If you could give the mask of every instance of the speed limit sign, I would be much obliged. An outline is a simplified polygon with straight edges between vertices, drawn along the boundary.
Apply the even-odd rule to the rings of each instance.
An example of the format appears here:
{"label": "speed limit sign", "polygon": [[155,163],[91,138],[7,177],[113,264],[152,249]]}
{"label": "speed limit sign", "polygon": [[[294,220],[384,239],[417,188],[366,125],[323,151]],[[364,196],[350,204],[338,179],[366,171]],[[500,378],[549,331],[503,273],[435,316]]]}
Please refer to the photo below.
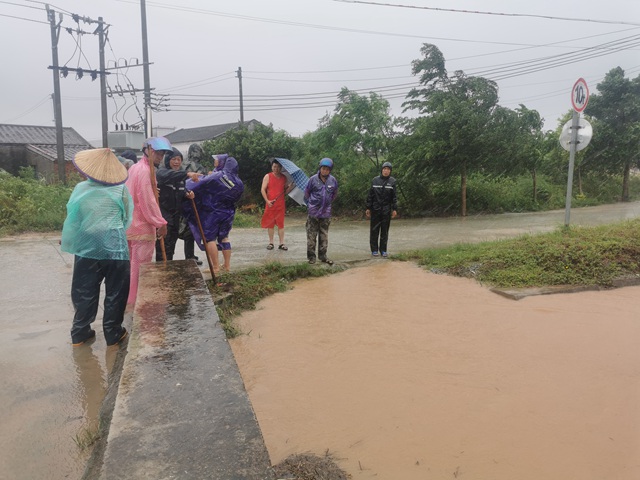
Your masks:
{"label": "speed limit sign", "polygon": [[571,94],[571,99],[572,105],[574,110],[579,113],[583,112],[587,105],[589,97],[589,90],[586,82],[583,78],[579,78],[574,85]]}

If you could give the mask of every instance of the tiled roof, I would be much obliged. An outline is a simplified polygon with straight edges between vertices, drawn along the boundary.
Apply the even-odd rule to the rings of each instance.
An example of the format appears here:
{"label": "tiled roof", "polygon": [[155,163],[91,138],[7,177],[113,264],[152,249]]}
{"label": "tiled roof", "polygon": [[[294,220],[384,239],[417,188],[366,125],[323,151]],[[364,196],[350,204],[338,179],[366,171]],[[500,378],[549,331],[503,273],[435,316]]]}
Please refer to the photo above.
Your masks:
{"label": "tiled roof", "polygon": [[[233,123],[181,129],[166,135],[166,138],[172,143],[179,143],[200,142],[214,139],[230,130],[237,128],[240,122],[233,122]],[[248,126],[254,123],[260,123],[255,120],[250,120],[244,124]]]}
{"label": "tiled roof", "polygon": [[[45,145],[56,145],[56,128],[51,126],[11,125],[13,124],[0,124],[0,144],[7,144],[22,145],[26,144]],[[63,130],[63,138],[65,146],[81,145],[87,148],[92,148],[89,142],[82,137],[71,127],[65,127]]]}
{"label": "tiled roof", "polygon": [[[57,160],[57,145],[35,145],[31,144],[27,146],[27,150],[29,150],[53,161]],[[76,154],[81,151],[94,148],[90,146],[76,145],[65,145],[64,151],[65,161],[72,161]]]}

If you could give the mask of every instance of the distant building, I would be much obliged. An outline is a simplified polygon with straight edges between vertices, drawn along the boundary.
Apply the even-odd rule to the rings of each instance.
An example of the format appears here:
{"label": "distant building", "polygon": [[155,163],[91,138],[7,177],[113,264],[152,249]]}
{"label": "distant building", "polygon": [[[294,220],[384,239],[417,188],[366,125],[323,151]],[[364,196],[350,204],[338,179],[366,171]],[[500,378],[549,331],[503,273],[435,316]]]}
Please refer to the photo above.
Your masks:
{"label": "distant building", "polygon": [[[107,144],[117,155],[127,150],[133,150],[139,157],[142,156],[142,147],[146,138],[144,130],[139,125],[115,124],[115,130],[107,131]],[[171,132],[175,131],[175,127],[166,127],[158,126],[153,128],[153,136],[165,136]]]}
{"label": "distant building", "polygon": [[[201,145],[206,141],[215,139],[230,131],[240,127],[240,122],[235,122],[224,124],[180,129],[165,135],[174,147],[181,151],[186,158],[190,146],[195,143]],[[251,132],[257,124],[261,124],[258,120],[253,119],[244,123]]]}
{"label": "distant building", "polygon": [[[52,126],[40,126],[0,124],[0,167],[10,173],[18,175],[20,167],[32,166],[37,174],[49,180],[57,179],[58,173],[56,128]],[[65,170],[67,174],[75,170],[71,161],[78,151],[95,148],[71,127],[64,127],[63,136],[65,156]]]}

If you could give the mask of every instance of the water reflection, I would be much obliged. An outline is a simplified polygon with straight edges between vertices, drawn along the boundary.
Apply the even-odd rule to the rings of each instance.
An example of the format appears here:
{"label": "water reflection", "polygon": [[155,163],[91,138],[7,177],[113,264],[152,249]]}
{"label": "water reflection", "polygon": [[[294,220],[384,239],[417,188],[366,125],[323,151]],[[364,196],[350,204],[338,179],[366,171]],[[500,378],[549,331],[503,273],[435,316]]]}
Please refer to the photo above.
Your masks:
{"label": "water reflection", "polygon": [[[97,428],[99,424],[99,414],[101,405],[106,393],[106,377],[104,372],[94,350],[94,344],[73,348],[73,358],[77,380],[77,391],[78,403],[82,405],[84,413],[84,421],[81,429],[90,430]],[[112,368],[115,361],[115,349],[107,349],[106,360],[107,365],[111,364]]]}

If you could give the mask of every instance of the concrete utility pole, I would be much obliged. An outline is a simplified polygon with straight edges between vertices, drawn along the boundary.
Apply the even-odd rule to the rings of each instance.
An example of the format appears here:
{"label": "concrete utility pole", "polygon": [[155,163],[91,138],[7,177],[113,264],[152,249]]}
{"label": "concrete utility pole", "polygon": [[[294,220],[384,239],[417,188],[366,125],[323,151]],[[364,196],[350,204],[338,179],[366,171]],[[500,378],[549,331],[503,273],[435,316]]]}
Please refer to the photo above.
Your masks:
{"label": "concrete utility pole", "polygon": [[49,5],[46,5],[47,16],[50,23],[51,30],[52,55],[54,90],[53,98],[54,108],[54,114],[56,130],[57,157],[58,165],[58,179],[64,184],[66,184],[66,165],[64,147],[61,101],[60,78],[58,55],[58,43],[60,28],[55,19],[55,11],[49,8]]}
{"label": "concrete utility pole", "polygon": [[244,126],[244,120],[243,99],[242,78],[242,70],[239,66],[237,72],[237,76],[239,80],[239,91],[240,113],[240,120],[241,126]]}
{"label": "concrete utility pole", "polygon": [[565,207],[565,227],[568,227],[570,223],[570,216],[572,195],[573,179],[574,167],[575,161],[576,147],[578,136],[580,114],[574,109],[572,116],[571,132],[570,151],[566,194]]}
{"label": "concrete utility pole", "polygon": [[142,43],[143,51],[144,92],[145,124],[145,133],[147,138],[152,137],[153,136],[152,131],[151,104],[150,78],[147,33],[146,10],[146,0],[140,0],[141,10]]}
{"label": "concrete utility pole", "polygon": [[102,129],[102,144],[103,148],[108,148],[108,124],[107,101],[107,97],[105,63],[105,47],[106,41],[103,17],[98,17],[99,50],[100,70],[100,89],[101,107]]}

